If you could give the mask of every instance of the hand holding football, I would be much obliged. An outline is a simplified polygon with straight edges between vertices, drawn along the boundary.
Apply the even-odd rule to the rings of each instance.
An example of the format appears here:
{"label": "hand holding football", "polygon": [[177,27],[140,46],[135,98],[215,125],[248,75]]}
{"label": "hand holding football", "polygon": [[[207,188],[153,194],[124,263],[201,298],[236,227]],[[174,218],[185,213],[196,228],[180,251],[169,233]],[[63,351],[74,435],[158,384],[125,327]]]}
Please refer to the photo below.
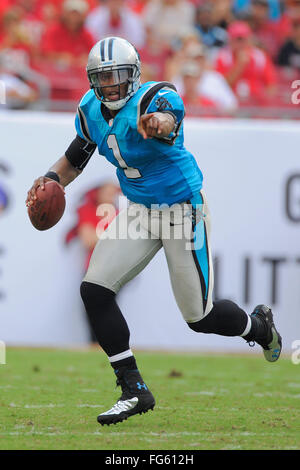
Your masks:
{"label": "hand holding football", "polygon": [[42,231],[47,230],[57,224],[64,212],[65,208],[65,199],[63,187],[60,184],[53,180],[48,179],[43,184],[38,186],[35,190],[35,199],[27,200],[28,214],[32,224],[36,229]]}

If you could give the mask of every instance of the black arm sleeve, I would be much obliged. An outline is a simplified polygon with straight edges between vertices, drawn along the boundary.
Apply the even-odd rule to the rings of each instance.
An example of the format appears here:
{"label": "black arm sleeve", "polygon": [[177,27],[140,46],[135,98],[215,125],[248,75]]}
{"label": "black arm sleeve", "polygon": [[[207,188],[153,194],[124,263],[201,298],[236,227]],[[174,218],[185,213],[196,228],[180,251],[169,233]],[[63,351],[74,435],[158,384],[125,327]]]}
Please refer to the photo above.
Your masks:
{"label": "black arm sleeve", "polygon": [[92,156],[96,149],[97,145],[90,143],[83,139],[78,135],[77,135],[68,148],[65,153],[66,156],[71,165],[78,170],[83,170]]}

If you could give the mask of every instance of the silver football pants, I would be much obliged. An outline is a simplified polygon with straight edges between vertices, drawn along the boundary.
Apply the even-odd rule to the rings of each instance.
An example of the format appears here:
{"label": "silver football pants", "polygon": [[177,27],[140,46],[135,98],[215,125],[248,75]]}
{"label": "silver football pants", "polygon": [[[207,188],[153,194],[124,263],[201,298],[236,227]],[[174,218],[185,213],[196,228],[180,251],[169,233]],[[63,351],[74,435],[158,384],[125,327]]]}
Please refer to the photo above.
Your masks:
{"label": "silver football pants", "polygon": [[213,306],[212,302],[213,280],[213,267],[210,246],[210,217],[204,193],[200,191],[199,195],[188,201],[168,207],[147,208],[140,204],[132,203],[113,220],[107,229],[101,236],[93,252],[84,281],[100,285],[117,293],[121,287],[142,271],[159,250],[163,248],[166,256],[173,292],[178,306],[186,322],[192,323],[200,320],[209,313]]}

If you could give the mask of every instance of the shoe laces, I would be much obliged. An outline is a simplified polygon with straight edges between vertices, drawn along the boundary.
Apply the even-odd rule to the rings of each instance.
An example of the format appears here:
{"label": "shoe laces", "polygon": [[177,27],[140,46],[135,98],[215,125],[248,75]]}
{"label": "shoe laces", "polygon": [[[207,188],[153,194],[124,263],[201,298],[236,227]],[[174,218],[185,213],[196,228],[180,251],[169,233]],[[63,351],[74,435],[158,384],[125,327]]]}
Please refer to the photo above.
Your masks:
{"label": "shoe laces", "polygon": [[120,386],[122,391],[122,394],[119,400],[124,400],[130,398],[131,398],[132,392],[128,383],[124,377],[118,377],[116,381],[116,387]]}
{"label": "shoe laces", "polygon": [[[272,325],[268,319],[268,317],[264,314],[258,311],[251,314],[257,317],[262,321],[265,326],[266,330],[266,337],[259,337],[255,339],[255,342],[254,341],[250,341],[249,344],[250,347],[253,347],[256,341],[256,343],[260,345],[263,349],[268,350],[270,349],[268,345],[271,342],[272,338]],[[270,338],[268,338],[268,335],[270,335]],[[254,343],[252,346],[250,343]]]}

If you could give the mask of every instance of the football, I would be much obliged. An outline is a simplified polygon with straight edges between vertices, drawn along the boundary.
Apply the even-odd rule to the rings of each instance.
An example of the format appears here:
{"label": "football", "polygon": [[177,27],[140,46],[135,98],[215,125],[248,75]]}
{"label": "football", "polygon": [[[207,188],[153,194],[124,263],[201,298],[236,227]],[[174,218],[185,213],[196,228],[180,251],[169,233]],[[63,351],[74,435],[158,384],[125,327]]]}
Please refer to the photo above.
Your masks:
{"label": "football", "polygon": [[36,192],[37,199],[34,202],[28,209],[28,215],[33,226],[38,230],[42,231],[47,230],[56,225],[63,215],[65,208],[65,198],[63,188],[54,180],[52,181],[46,181],[44,190],[38,188]]}

